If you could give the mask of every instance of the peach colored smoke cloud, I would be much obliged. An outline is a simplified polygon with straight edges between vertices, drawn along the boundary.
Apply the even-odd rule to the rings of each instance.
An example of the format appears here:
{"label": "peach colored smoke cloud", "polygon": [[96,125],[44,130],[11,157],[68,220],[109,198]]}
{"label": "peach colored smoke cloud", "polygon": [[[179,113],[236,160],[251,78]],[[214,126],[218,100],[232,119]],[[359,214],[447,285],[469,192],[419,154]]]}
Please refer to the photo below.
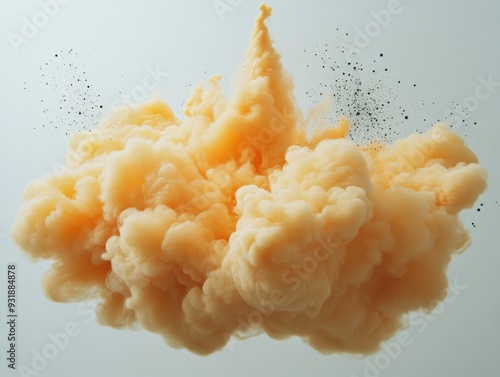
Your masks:
{"label": "peach colored smoke cloud", "polygon": [[457,216],[462,209],[470,207],[486,187],[486,173],[459,135],[438,124],[422,135],[413,135],[390,146],[378,145],[358,146],[347,139],[349,125],[346,119],[309,137],[294,98],[292,80],[282,69],[279,54],[274,50],[265,22],[272,9],[262,4],[254,29],[243,75],[234,98],[224,99],[215,78],[196,90],[186,106],[184,120],[179,120],[164,102],[155,102],[120,112],[94,132],[73,136],[66,171],[30,183],[12,233],[18,244],[35,259],[51,259],[55,262],[42,283],[49,298],[62,302],[99,299],[98,316],[100,323],[118,328],[137,325],[163,336],[169,345],[206,355],[224,346],[232,336],[243,337],[262,331],[277,339],[299,335],[320,352],[372,353],[401,327],[404,315],[412,310],[431,309],[447,286],[446,270],[452,255],[468,246],[469,236]]}

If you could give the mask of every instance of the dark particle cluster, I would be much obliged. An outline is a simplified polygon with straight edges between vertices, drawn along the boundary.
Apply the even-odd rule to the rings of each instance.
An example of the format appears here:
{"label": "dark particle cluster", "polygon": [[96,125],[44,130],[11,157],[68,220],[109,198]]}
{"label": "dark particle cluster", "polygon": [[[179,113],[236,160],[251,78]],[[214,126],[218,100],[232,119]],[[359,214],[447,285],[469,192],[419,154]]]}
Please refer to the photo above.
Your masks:
{"label": "dark particle cluster", "polygon": [[[306,67],[314,85],[306,91],[306,95],[317,104],[329,96],[333,99],[332,109],[328,116],[328,121],[334,124],[339,116],[346,116],[351,122],[350,137],[359,144],[365,144],[375,140],[384,143],[391,143],[401,136],[401,127],[411,120],[409,112],[399,100],[399,96],[407,96],[407,91],[418,86],[414,83],[402,85],[401,80],[395,80],[384,65],[385,54],[381,52],[374,57],[369,65],[356,60],[354,55],[348,60],[338,43],[332,48],[327,44],[321,46],[317,45],[313,51],[303,50],[312,59]],[[423,102],[416,103],[414,107],[425,106]],[[420,123],[427,119],[418,119]],[[396,83],[401,85],[396,89]]]}
{"label": "dark particle cluster", "polygon": [[61,131],[68,135],[78,132],[88,131],[96,126],[103,115],[103,101],[99,92],[94,88],[85,57],[71,49],[64,51],[59,51],[38,68],[40,76],[38,84],[45,87],[44,91],[48,94],[39,100],[43,106],[43,114],[45,115],[40,124],[34,125],[35,129],[43,128],[48,131],[56,132]]}
{"label": "dark particle cluster", "polygon": [[[481,212],[482,207],[483,209],[484,203],[480,203],[479,207],[476,208],[477,213],[478,212]],[[475,228],[476,228],[477,222],[476,224],[477,220],[476,220],[475,222],[471,222],[472,227]],[[497,204],[499,203],[497,202],[496,202]]]}

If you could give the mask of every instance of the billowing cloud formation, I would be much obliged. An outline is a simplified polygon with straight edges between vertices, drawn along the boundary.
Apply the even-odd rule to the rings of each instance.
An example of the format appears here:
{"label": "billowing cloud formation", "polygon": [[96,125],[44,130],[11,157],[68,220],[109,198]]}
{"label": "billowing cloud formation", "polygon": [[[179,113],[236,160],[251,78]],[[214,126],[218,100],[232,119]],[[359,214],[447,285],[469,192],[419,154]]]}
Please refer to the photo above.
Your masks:
{"label": "billowing cloud formation", "polygon": [[122,110],[93,132],[73,136],[66,170],[29,184],[12,234],[19,245],[33,257],[55,261],[44,280],[44,289],[51,299],[63,302],[92,299],[101,300],[97,310],[100,323],[119,328],[137,324],[164,337],[169,345],[205,355],[223,347],[233,335],[241,337],[261,330],[276,339],[299,335],[321,352],[372,353],[401,327],[403,315],[413,310],[433,308],[447,286],[446,269],[452,255],[468,246],[469,237],[457,216],[463,208],[470,208],[486,187],[486,173],[459,135],[438,124],[422,135],[413,135],[390,146],[374,144],[361,147],[348,140],[348,120],[309,135],[294,102],[292,79],[284,72],[264,22],[270,14],[270,7],[261,6],[248,51],[246,65],[234,98],[223,98],[215,77],[195,91],[186,106],[184,120],[177,119],[166,103],[156,102]]}

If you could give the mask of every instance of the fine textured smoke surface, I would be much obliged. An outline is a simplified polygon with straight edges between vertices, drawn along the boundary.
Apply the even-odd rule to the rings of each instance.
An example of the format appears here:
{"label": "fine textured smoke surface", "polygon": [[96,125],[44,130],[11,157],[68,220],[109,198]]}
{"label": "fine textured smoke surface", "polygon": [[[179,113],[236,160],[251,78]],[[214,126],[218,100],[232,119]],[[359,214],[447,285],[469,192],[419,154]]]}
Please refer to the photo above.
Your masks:
{"label": "fine textured smoke surface", "polygon": [[62,302],[98,299],[97,315],[101,323],[115,328],[138,326],[162,335],[169,345],[205,355],[223,347],[233,337],[248,337],[262,331],[276,339],[299,335],[320,352],[372,353],[402,326],[405,313],[431,309],[442,299],[448,283],[446,273],[451,256],[467,247],[469,238],[458,217],[460,210],[470,208],[486,187],[486,173],[460,136],[437,124],[424,134],[410,136],[391,145],[356,145],[348,139],[349,124],[346,118],[311,135],[295,103],[292,80],[282,67],[279,54],[274,50],[265,22],[272,9],[262,5],[254,28],[243,71],[232,98],[224,99],[215,76],[191,95],[181,121],[165,103],[159,101],[117,111],[95,131],[72,136],[66,169],[29,184],[12,233],[16,241],[33,259],[50,259],[55,261],[42,282],[49,299]]}

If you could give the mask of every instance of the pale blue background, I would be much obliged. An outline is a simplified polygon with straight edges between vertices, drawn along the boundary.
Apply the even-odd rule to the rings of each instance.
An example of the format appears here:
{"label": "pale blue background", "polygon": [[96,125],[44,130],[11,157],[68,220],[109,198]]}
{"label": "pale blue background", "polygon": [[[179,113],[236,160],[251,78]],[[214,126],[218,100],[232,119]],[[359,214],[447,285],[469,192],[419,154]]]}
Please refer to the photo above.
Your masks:
{"label": "pale blue background", "polygon": [[[52,172],[53,163],[62,161],[66,149],[68,125],[53,126],[69,117],[59,113],[53,90],[40,84],[40,68],[58,52],[73,48],[79,56],[75,63],[88,68],[85,75],[102,96],[106,111],[121,91],[127,93],[143,79],[146,66],[159,65],[170,74],[153,94],[165,98],[181,117],[180,106],[189,94],[192,86],[213,74],[223,74],[226,86],[234,76],[249,38],[259,1],[244,0],[219,19],[211,1],[124,1],[72,0],[26,45],[16,54],[9,44],[7,33],[20,31],[23,16],[30,17],[40,8],[36,1],[1,0],[0,25],[0,172],[2,179],[0,189],[0,233],[7,235],[14,220],[24,187],[30,180]],[[146,332],[117,331],[97,325],[82,307],[51,303],[44,297],[39,282],[49,263],[32,263],[20,253],[8,237],[2,237],[0,247],[0,314],[4,322],[6,266],[10,262],[17,262],[19,277],[19,333],[18,364],[31,365],[32,351],[39,350],[49,342],[48,334],[61,331],[68,322],[75,322],[82,331],[39,375],[44,376],[193,376],[197,375],[218,376],[363,376],[366,363],[351,356],[319,354],[298,339],[276,342],[263,335],[204,358],[168,348],[160,337]],[[498,159],[500,93],[496,90],[469,118],[478,125],[463,130],[470,145],[490,173],[489,190],[479,201],[485,204],[480,214],[473,209],[463,213],[464,224],[471,229],[474,244],[468,251],[453,260],[448,274],[468,287],[423,331],[410,327],[412,344],[382,372],[381,376],[464,376],[497,376],[500,345],[498,289],[500,281],[499,267],[500,222]],[[500,53],[498,47],[500,5],[495,1],[416,1],[402,0],[403,9],[357,58],[368,63],[380,50],[386,54],[385,63],[395,77],[418,84],[416,89],[398,97],[403,105],[425,99],[427,106],[422,110],[429,119],[435,120],[455,101],[460,102],[473,93],[480,76],[500,79]],[[313,102],[305,93],[320,75],[309,75],[305,65],[316,61],[302,50],[313,50],[317,44],[335,45],[336,28],[350,32],[371,20],[370,11],[386,8],[388,1],[271,1],[274,8],[270,29],[287,68],[294,75],[299,103],[307,110]],[[404,136],[416,128],[425,129],[431,124],[409,124],[399,132]],[[3,355],[0,361],[0,376],[14,376],[6,367]],[[2,325],[0,344],[2,353],[7,344],[5,330]],[[42,129],[39,124],[54,121],[52,129]],[[389,90],[402,90],[391,82]],[[68,80],[61,72],[61,83]]]}

